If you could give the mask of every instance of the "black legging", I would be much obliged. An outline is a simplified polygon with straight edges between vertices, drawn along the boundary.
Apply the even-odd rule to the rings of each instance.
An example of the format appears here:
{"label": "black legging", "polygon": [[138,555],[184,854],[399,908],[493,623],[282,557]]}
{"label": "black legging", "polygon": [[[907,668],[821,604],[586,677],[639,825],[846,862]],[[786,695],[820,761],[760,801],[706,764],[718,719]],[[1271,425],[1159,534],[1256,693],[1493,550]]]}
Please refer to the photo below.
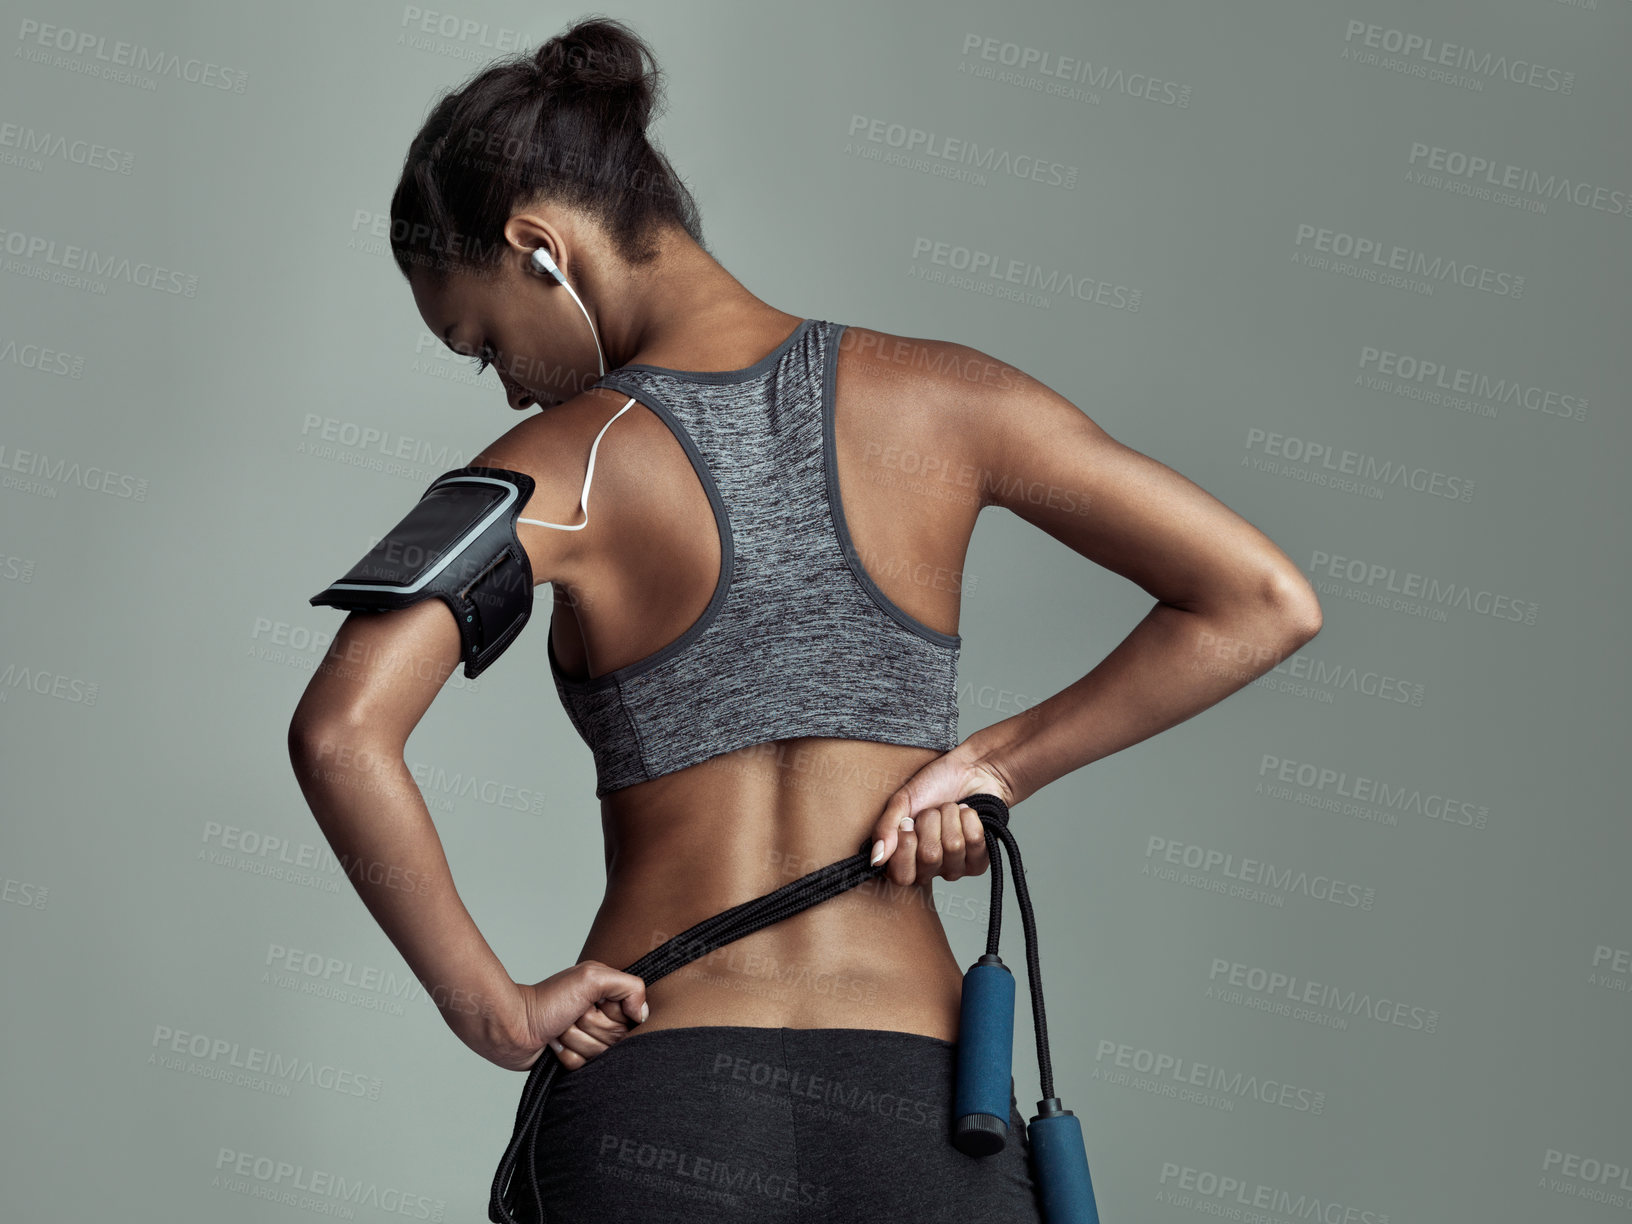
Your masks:
{"label": "black legging", "polygon": [[1010,1138],[1003,1151],[981,1159],[963,1154],[949,1142],[957,1046],[940,1038],[906,1032],[849,1028],[797,1029],[724,1025],[635,1031],[556,1082],[537,1126],[531,1154],[544,1220],[590,1224],[692,1224],[696,1221],[858,1224],[958,1221],[962,1224],[1041,1224],[1042,1214],[1032,1175],[1025,1123],[1011,1095]]}

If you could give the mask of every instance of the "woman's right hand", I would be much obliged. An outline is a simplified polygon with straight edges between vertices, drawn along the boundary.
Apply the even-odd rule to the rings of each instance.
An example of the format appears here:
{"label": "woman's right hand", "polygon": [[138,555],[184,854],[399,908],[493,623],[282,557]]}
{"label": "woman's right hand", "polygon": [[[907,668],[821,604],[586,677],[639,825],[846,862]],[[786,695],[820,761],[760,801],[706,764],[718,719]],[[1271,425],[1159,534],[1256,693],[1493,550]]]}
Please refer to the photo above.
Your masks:
{"label": "woman's right hand", "polygon": [[995,764],[977,758],[971,739],[925,764],[891,795],[873,829],[873,864],[886,863],[885,877],[901,887],[939,877],[954,881],[969,875],[985,874],[990,865],[984,827],[974,809],[957,802],[966,796],[985,792],[997,796],[1009,807],[1018,802],[1012,785]]}
{"label": "woman's right hand", "polygon": [[545,1045],[554,1048],[563,1067],[572,1071],[605,1051],[626,1035],[630,1028],[648,1018],[644,979],[593,960],[584,960],[531,986],[518,984],[523,1003],[525,1060],[509,1064],[515,1070],[527,1070],[542,1056]]}

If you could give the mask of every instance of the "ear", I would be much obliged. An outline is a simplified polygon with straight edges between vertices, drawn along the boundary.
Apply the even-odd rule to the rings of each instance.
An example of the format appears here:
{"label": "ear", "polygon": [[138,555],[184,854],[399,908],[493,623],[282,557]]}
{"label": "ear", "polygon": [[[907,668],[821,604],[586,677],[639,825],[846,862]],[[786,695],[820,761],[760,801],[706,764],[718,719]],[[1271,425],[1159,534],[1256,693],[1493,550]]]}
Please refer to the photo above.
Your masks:
{"label": "ear", "polygon": [[506,223],[503,231],[507,243],[529,272],[535,275],[540,273],[530,258],[534,250],[544,248],[564,276],[567,272],[569,258],[562,232],[547,219],[538,213],[524,212],[512,216]]}

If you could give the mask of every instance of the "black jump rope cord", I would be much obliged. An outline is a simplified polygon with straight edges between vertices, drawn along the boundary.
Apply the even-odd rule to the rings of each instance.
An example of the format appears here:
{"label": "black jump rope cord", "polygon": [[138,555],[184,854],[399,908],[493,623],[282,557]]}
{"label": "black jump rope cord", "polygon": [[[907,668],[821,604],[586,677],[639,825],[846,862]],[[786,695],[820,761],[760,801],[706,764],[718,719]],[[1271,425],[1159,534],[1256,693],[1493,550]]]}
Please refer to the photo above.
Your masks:
{"label": "black jump rope cord", "polygon": [[1051,1060],[1047,1038],[1047,1031],[1035,921],[1019,850],[1011,831],[996,818],[981,812],[980,816],[986,831],[988,849],[992,864],[992,894],[987,953],[997,956],[1002,912],[1002,884],[1001,855],[996,841],[1000,838],[1009,851],[1017,899],[1020,908],[1025,944],[1042,1096],[1045,1100],[1054,1097]]}
{"label": "black jump rope cord", "polygon": [[[641,977],[648,986],[676,969],[716,949],[883,874],[888,864],[870,865],[865,851],[810,873],[775,890],[705,919],[634,961],[623,971]],[[959,801],[975,809],[984,826],[993,879],[987,953],[996,955],[1000,936],[1002,905],[1002,845],[1010,852],[1025,939],[1043,1098],[1054,1096],[1034,918],[1018,846],[1007,826],[1009,809],[1002,799],[981,791]],[[504,1198],[522,1150],[531,1151],[548,1091],[562,1065],[549,1047],[531,1067],[518,1106],[512,1139],[494,1176],[488,1218],[495,1224],[520,1224]],[[535,1222],[544,1224],[543,1204],[532,1159],[524,1164],[536,1211]]]}

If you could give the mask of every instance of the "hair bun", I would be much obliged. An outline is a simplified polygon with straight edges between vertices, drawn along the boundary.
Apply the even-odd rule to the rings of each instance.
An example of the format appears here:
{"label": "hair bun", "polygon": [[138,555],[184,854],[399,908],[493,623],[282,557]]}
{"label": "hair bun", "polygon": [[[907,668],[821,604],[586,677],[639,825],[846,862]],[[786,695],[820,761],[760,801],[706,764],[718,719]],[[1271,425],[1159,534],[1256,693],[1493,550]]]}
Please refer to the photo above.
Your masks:
{"label": "hair bun", "polygon": [[656,68],[645,63],[642,47],[621,24],[605,19],[584,21],[542,44],[532,59],[539,76],[539,88],[548,93],[637,91],[649,92],[649,78]]}

